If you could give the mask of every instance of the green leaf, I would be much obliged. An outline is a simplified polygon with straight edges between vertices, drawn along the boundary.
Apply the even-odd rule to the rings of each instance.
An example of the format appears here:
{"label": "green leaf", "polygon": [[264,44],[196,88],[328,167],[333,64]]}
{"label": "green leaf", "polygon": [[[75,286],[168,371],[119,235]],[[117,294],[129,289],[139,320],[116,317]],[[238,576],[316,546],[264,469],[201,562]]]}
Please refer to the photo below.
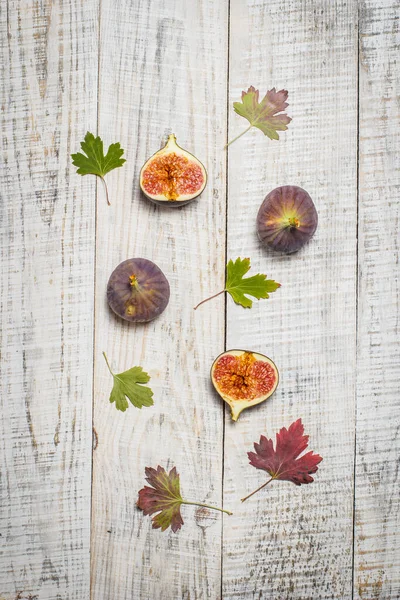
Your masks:
{"label": "green leaf", "polygon": [[234,111],[239,115],[245,118],[251,124],[248,128],[228,143],[227,146],[240,137],[253,127],[260,129],[263,133],[271,139],[279,140],[278,131],[282,131],[287,130],[287,126],[292,119],[284,112],[288,105],[287,101],[288,93],[285,89],[277,92],[275,88],[269,90],[259,103],[259,91],[252,86],[250,86],[247,91],[242,92],[241,102],[233,102]]}
{"label": "green leaf", "polygon": [[153,405],[153,392],[149,387],[141,385],[150,381],[150,377],[140,366],[136,366],[128,370],[118,374],[113,373],[108,362],[106,354],[103,352],[104,357],[110,372],[113,377],[114,383],[110,396],[110,403],[115,403],[117,410],[124,411],[129,407],[128,398],[132,404],[138,408],[147,407]]}
{"label": "green leaf", "polygon": [[252,308],[252,301],[246,296],[251,296],[257,299],[264,299],[269,298],[269,294],[275,292],[281,285],[273,280],[268,280],[264,274],[257,274],[251,277],[243,278],[250,268],[250,258],[241,259],[239,256],[234,263],[231,259],[227,265],[226,274],[226,285],[225,289],[231,296],[234,302],[246,308]]}
{"label": "green leaf", "polygon": [[[86,156],[80,152],[71,155],[74,166],[78,167],[77,173],[81,175],[91,174],[99,176],[104,182],[104,176],[109,172],[114,169],[122,166],[127,161],[120,157],[125,153],[119,143],[114,143],[109,146],[106,156],[104,155],[103,142],[99,136],[95,137],[92,133],[87,132],[83,142],[81,142],[81,147]],[[106,185],[107,201],[109,205],[107,185]]]}

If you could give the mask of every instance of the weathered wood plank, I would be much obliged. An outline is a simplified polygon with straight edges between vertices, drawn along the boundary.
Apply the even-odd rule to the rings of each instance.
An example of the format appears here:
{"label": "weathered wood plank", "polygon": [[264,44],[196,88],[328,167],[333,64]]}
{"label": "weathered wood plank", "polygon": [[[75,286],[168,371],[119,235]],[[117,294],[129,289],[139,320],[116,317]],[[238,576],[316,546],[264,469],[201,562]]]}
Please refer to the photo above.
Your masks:
{"label": "weathered wood plank", "polygon": [[[183,507],[184,526],[178,534],[151,530],[151,521],[136,508],[137,492],[144,484],[145,466],[176,466],[182,478],[182,492],[190,499],[221,503],[223,408],[211,391],[208,370],[215,355],[224,348],[224,315],[222,298],[203,310],[194,313],[193,306],[210,292],[220,289],[223,281],[225,251],[225,155],[223,150],[226,120],[227,3],[208,0],[188,3],[183,0],[123,2],[102,1],[99,132],[108,142],[120,140],[126,151],[127,164],[109,176],[111,208],[99,199],[97,220],[95,382],[95,426],[99,440],[94,455],[92,558],[92,599],[218,598],[220,594],[221,560],[221,515]],[[163,209],[150,204],[138,190],[139,171],[144,161],[166,141],[166,134],[174,131],[180,144],[198,156],[208,168],[209,184],[199,200],[180,209]],[[149,258],[158,264],[171,282],[171,301],[166,311],[156,321],[135,327],[115,318],[107,308],[105,294],[108,277],[119,262],[134,255]],[[126,413],[118,413],[108,401],[112,383],[101,353],[105,350],[114,368],[122,370],[139,363],[151,374],[155,406],[139,411],[131,406]]]}
{"label": "weathered wood plank", "polygon": [[[236,424],[226,419],[224,502],[235,510],[235,519],[224,526],[224,598],[251,598],[292,599],[318,598],[347,599],[352,597],[352,559],[356,290],[357,34],[356,2],[260,2],[232,0],[231,5],[230,102],[239,99],[242,90],[253,84],[265,93],[267,87],[288,88],[292,122],[279,142],[271,142],[255,129],[232,145],[229,154],[228,257],[251,256],[253,272],[265,272],[283,285],[269,300],[256,303],[250,312],[228,302],[227,346],[261,351],[275,360],[282,376],[279,390],[267,403],[244,413]],[[319,227],[313,241],[295,256],[281,256],[262,249],[256,237],[255,222],[258,208],[266,193],[283,183],[303,186],[315,201],[319,215]],[[242,505],[239,499],[265,481],[267,474],[248,466],[247,452],[263,433],[275,438],[275,432],[301,416],[310,439],[310,446],[325,458],[313,484],[299,488],[288,482],[275,482]],[[246,127],[245,122],[230,112],[230,138]]]}
{"label": "weathered wood plank", "polygon": [[95,178],[76,176],[70,158],[85,131],[96,121],[97,77],[97,0],[71,0],[67,2],[8,0],[0,5],[1,75],[1,163],[0,184],[1,206],[1,324],[2,338],[0,446],[0,596],[7,599],[36,597],[41,599],[81,600],[89,596],[90,505],[92,372]]}
{"label": "weathered wood plank", "polygon": [[359,123],[359,293],[357,399],[357,437],[355,518],[355,557],[354,598],[364,599],[400,598],[400,536],[399,463],[400,398],[399,393],[400,367],[399,336],[399,200],[400,180],[399,153],[400,149],[399,118],[400,77],[398,64],[400,44],[399,24],[400,2],[367,0],[360,5]]}

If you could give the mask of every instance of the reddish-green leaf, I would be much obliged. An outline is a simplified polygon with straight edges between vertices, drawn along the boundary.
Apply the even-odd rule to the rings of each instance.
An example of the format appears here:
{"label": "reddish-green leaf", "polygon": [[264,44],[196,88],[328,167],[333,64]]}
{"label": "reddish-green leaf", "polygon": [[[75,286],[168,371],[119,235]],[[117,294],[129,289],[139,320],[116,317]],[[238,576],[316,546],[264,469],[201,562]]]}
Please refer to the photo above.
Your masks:
{"label": "reddish-green leaf", "polygon": [[278,131],[283,131],[287,130],[287,126],[292,119],[284,112],[288,105],[286,101],[288,97],[288,92],[284,90],[277,91],[273,88],[267,92],[263,99],[259,103],[259,91],[252,86],[250,86],[247,91],[242,92],[241,102],[234,102],[233,106],[236,113],[249,121],[250,125],[248,128],[227,144],[228,145],[246,133],[250,128],[255,127],[261,130],[267,136],[271,139],[279,140],[279,136]]}
{"label": "reddish-green leaf", "polygon": [[264,436],[260,436],[260,443],[254,443],[255,452],[249,452],[248,455],[251,465],[258,469],[264,470],[270,474],[271,478],[256,490],[241,500],[245,500],[264,487],[274,479],[290,481],[297,485],[310,483],[314,481],[311,475],[318,470],[318,464],[322,461],[322,457],[312,451],[300,456],[307,447],[309,436],[304,435],[304,428],[300,418],[287,429],[283,427],[276,436],[276,446],[274,450],[272,439],[269,439]]}
{"label": "reddish-green leaf", "polygon": [[158,465],[157,469],[147,467],[145,470],[146,480],[151,487],[146,486],[140,490],[137,505],[143,511],[145,515],[151,515],[158,513],[152,519],[154,529],[160,528],[164,532],[170,525],[173,532],[177,532],[184,523],[180,511],[181,504],[195,505],[223,512],[230,515],[233,514],[226,510],[214,507],[207,504],[183,500],[180,491],[180,479],[175,467],[171,469],[169,473],[162,467]]}
{"label": "reddish-green leaf", "polygon": [[163,467],[159,466],[155,469],[149,467],[145,468],[146,480],[152,487],[146,486],[139,491],[138,507],[143,511],[145,515],[151,515],[155,513],[160,513],[153,517],[153,528],[159,528],[163,531],[169,527],[175,532],[179,530],[183,524],[183,520],[180,511],[180,507],[183,502],[180,492],[180,483],[179,476],[175,467],[171,469],[168,475]]}

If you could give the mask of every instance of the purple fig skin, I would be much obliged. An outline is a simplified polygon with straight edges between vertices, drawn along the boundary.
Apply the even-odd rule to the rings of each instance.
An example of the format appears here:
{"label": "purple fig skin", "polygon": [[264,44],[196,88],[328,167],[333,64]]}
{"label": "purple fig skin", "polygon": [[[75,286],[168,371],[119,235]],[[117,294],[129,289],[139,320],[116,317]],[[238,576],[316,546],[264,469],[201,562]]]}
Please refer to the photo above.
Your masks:
{"label": "purple fig skin", "polygon": [[118,265],[109,278],[107,289],[107,298],[110,308],[120,317],[131,322],[147,322],[153,320],[163,312],[168,304],[170,295],[170,287],[168,281],[162,271],[152,261],[142,258],[133,258],[124,261]]}
{"label": "purple fig skin", "polygon": [[318,215],[314,204],[308,193],[300,187],[287,185],[276,188],[267,195],[260,207],[257,218],[257,232],[262,244],[275,250],[289,254],[297,251],[307,243],[315,232],[318,222]]}

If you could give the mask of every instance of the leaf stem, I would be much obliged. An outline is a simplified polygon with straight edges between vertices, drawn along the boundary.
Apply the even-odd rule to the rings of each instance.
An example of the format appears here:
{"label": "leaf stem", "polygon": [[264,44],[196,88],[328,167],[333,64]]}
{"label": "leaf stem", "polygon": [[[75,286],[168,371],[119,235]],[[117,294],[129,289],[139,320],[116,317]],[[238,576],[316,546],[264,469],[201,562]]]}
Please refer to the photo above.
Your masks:
{"label": "leaf stem", "polygon": [[208,301],[224,293],[226,290],[224,289],[216,294],[209,297],[203,300],[194,307],[194,310],[196,310],[199,306]]}
{"label": "leaf stem", "polygon": [[270,479],[255,490],[251,493],[245,497],[241,499],[241,502],[245,502],[245,501],[263,488],[271,482],[274,478],[272,476]]}
{"label": "leaf stem", "polygon": [[111,204],[109,200],[108,187],[106,182],[104,178],[100,175],[99,176],[100,178],[103,182],[105,189],[106,194],[106,198],[108,206],[112,205]]}
{"label": "leaf stem", "polygon": [[224,147],[224,149],[225,149],[234,142],[249,131],[253,126],[252,123],[250,126],[234,138],[227,143]]}
{"label": "leaf stem", "polygon": [[184,500],[183,499],[182,504],[193,505],[203,507],[225,513],[229,515],[232,515],[233,513],[224,509],[216,507],[206,504],[202,503],[194,502]]}
{"label": "leaf stem", "polygon": [[114,376],[113,372],[112,371],[109,363],[105,352],[103,350],[103,355],[105,359],[107,366],[112,376]]}

